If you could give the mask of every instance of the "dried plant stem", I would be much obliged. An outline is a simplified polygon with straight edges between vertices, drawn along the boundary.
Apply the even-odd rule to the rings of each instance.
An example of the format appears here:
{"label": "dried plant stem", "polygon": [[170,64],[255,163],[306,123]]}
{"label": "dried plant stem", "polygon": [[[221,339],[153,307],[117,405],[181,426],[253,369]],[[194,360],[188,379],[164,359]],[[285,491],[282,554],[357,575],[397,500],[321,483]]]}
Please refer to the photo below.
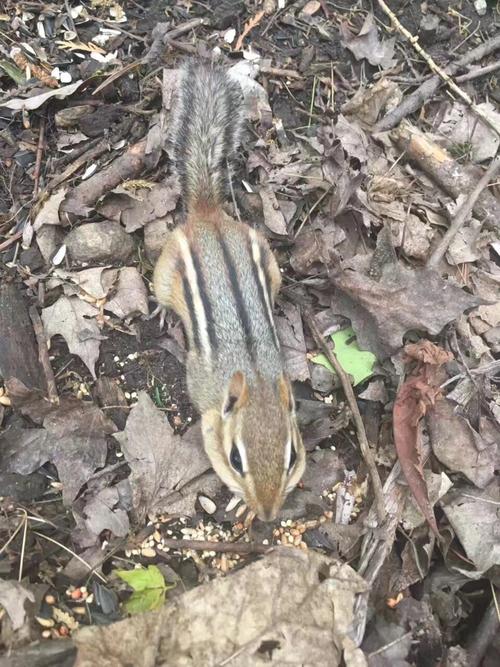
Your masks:
{"label": "dried plant stem", "polygon": [[316,343],[322,351],[340,379],[347,400],[352,413],[357,433],[362,456],[366,464],[371,478],[377,511],[378,518],[381,526],[384,523],[386,514],[383,490],[382,485],[371,449],[369,445],[367,436],[351,383],[347,375],[338,361],[333,351],[329,348],[321,334],[319,329],[315,321],[313,313],[307,310],[305,311],[305,319]]}
{"label": "dried plant stem", "polygon": [[489,167],[457,212],[448,229],[428,260],[427,266],[435,268],[440,262],[452,241],[460,229],[468,219],[478,199],[483,191],[500,170],[500,157],[497,157],[491,162]]}
{"label": "dried plant stem", "polygon": [[216,542],[205,540],[193,540],[169,538],[162,538],[162,544],[169,548],[182,550],[209,551],[214,551],[220,553],[255,554],[264,554],[273,549],[279,548],[272,545],[267,545],[255,543],[237,542]]}
{"label": "dried plant stem", "polygon": [[[422,48],[418,42],[418,37],[411,34],[401,23],[394,13],[383,0],[377,0],[379,6],[390,19],[395,27],[411,44],[415,50],[426,62],[431,70],[448,85],[451,90],[465,102],[482,121],[498,135],[500,134],[499,129],[481,109],[477,108],[470,96],[458,86],[447,71],[439,66],[427,52]],[[392,128],[395,124],[389,114],[376,126],[378,131],[386,130]],[[489,45],[494,50],[500,46],[498,35]],[[438,86],[430,86],[430,90],[429,95],[433,93]],[[451,68],[454,73],[461,61]],[[409,108],[406,114],[416,110],[416,108]],[[396,118],[396,108],[392,113]],[[477,53],[481,53],[480,48]],[[491,52],[487,48],[486,52]],[[399,107],[403,107],[403,102]],[[403,115],[398,120],[402,120]],[[466,62],[473,62],[469,60]]]}
{"label": "dried plant stem", "polygon": [[54,404],[60,403],[53,371],[50,362],[48,350],[47,339],[41,318],[35,306],[31,306],[29,312],[38,346],[38,357],[44,373],[47,387],[47,395],[50,402]]}
{"label": "dried plant stem", "polygon": [[45,141],[45,130],[46,122],[45,117],[42,117],[40,123],[38,144],[37,149],[35,166],[33,174],[34,187],[33,190],[33,195],[34,199],[38,195],[41,166]]}

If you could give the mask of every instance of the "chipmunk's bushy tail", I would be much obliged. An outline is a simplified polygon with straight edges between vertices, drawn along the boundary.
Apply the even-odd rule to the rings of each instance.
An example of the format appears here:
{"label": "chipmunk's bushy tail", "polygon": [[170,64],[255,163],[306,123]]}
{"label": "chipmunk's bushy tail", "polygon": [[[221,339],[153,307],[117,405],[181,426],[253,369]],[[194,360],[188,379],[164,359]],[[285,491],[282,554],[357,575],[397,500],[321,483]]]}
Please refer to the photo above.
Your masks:
{"label": "chipmunk's bushy tail", "polygon": [[228,168],[235,156],[240,142],[244,120],[242,92],[238,82],[234,80],[220,67],[192,62],[188,62],[182,69],[177,102],[174,110],[171,137],[176,168],[180,178],[184,203],[188,211],[200,207],[217,208],[227,194],[230,175]]}

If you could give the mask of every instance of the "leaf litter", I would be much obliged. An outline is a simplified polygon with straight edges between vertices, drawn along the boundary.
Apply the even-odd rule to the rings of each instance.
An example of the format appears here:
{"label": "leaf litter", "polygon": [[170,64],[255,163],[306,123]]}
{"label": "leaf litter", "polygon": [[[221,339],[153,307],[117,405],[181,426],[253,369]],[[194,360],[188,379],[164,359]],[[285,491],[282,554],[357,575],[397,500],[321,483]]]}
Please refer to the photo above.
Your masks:
{"label": "leaf litter", "polygon": [[[477,34],[469,26],[479,19],[471,3],[451,3],[447,16],[427,3],[398,11],[397,3],[363,3],[349,10],[321,2],[219,5],[211,12],[188,1],[164,12],[130,3],[93,3],[52,9],[8,1],[4,10],[16,52],[2,39],[0,145],[2,165],[0,216],[1,279],[15,282],[28,305],[41,311],[42,331],[22,340],[31,350],[1,343],[27,325],[23,320],[0,318],[0,472],[34,491],[32,503],[14,495],[2,501],[1,548],[9,556],[1,575],[9,588],[0,602],[1,643],[22,652],[25,638],[61,639],[83,625],[105,623],[162,604],[147,627],[139,615],[125,625],[140,646],[152,627],[178,627],[189,655],[241,664],[311,659],[310,646],[318,648],[316,664],[349,664],[446,661],[461,652],[477,662],[478,644],[498,663],[498,651],[476,619],[495,607],[490,581],[499,560],[495,516],[500,428],[498,381],[498,191],[492,182],[438,262],[429,262],[436,245],[481,176],[498,144],[491,7]],[[196,53],[203,58],[216,48],[243,90],[251,130],[246,134],[228,208],[267,233],[282,269],[283,285],[277,305],[277,326],[293,387],[309,464],[301,486],[291,494],[276,526],[249,525],[245,509],[210,471],[184,381],[185,342],[178,322],[169,314],[165,333],[148,319],[152,266],[170,229],[183,220],[178,181],[171,167],[165,137],[181,59]],[[479,104],[450,103],[445,89],[434,88],[392,133],[377,131],[429,78],[429,60],[415,60],[413,48],[383,8],[390,4],[397,18],[440,65],[448,53],[452,64],[485,46],[476,63],[455,71]],[[355,399],[384,487],[387,523],[373,527],[373,472],[360,455],[358,417],[346,403],[338,378],[316,363],[319,351],[306,323],[311,305],[317,323],[355,387]],[[333,601],[323,585],[345,559],[360,571],[343,570],[343,583],[355,586],[356,617],[352,591],[345,606],[345,627],[328,615]],[[100,627],[77,639],[81,664],[95,664],[108,658]],[[284,614],[260,607],[258,623],[251,612],[269,572],[283,584],[272,598]],[[238,643],[242,628],[226,618],[224,602],[242,590],[241,606],[253,630]],[[160,584],[130,594],[112,573],[124,567],[129,579],[148,573]],[[22,385],[32,359],[39,358],[49,395]],[[195,644],[191,624],[211,619],[215,630]],[[369,589],[381,613],[366,626],[365,594]],[[315,623],[298,622],[294,609],[307,609],[312,595]],[[161,637],[172,665],[185,660],[166,636]],[[38,664],[51,642],[41,641],[25,663]],[[28,597],[42,623],[22,613]],[[180,581],[163,606],[167,582]],[[307,591],[320,568],[318,592]],[[423,588],[424,600],[416,600],[415,583]],[[13,584],[20,576],[25,596]],[[401,486],[400,464],[409,486]],[[409,362],[403,350],[420,357]]]}

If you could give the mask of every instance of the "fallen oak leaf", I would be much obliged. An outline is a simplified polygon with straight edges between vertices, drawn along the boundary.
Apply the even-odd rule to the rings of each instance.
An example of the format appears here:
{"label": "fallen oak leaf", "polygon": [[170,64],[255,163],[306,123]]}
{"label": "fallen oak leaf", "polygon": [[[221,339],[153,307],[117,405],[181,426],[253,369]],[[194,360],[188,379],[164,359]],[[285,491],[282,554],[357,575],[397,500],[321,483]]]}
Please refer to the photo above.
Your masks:
{"label": "fallen oak leaf", "polygon": [[35,598],[32,592],[28,590],[18,582],[14,581],[5,581],[0,579],[0,606],[4,608],[10,618],[12,623],[12,627],[14,631],[19,630],[23,625],[25,620],[26,612],[24,608],[25,601],[28,600],[34,604]]}
{"label": "fallen oak leaf", "polygon": [[81,300],[77,297],[68,297],[63,295],[51,306],[43,309],[41,315],[45,330],[48,339],[57,334],[62,335],[66,342],[71,353],[80,357],[95,378],[95,365],[99,355],[100,342],[104,339],[94,318],[98,314],[98,310],[93,306]]}
{"label": "fallen oak leaf", "polygon": [[403,336],[410,330],[425,331],[432,335],[438,335],[445,325],[456,319],[463,312],[485,302],[467,293],[451,281],[446,281],[434,270],[428,268],[412,270],[392,261],[382,267],[379,281],[373,278],[370,267],[370,256],[358,256],[331,278],[335,287],[331,307],[332,311],[350,319],[361,348],[373,352],[380,361],[401,349]]}
{"label": "fallen oak leaf", "polygon": [[[131,470],[129,479],[132,490],[132,501],[135,518],[139,524],[148,515],[170,510],[179,500],[177,494],[193,480],[208,470],[210,465],[203,449],[199,427],[192,427],[182,436],[175,435],[170,425],[145,392],[140,392],[136,403],[130,411],[124,431],[113,435],[118,441]],[[194,510],[194,495],[193,502],[188,497],[184,504]]]}
{"label": "fallen oak leaf", "polygon": [[393,427],[395,446],[402,470],[418,506],[432,530],[440,540],[440,535],[432,507],[429,500],[423,469],[422,453],[418,427],[419,421],[434,404],[435,400],[441,393],[438,375],[441,365],[453,358],[451,354],[443,350],[429,341],[425,340],[413,345],[406,346],[405,351],[409,358],[417,359],[418,363],[413,375],[404,382],[397,395],[393,410]]}

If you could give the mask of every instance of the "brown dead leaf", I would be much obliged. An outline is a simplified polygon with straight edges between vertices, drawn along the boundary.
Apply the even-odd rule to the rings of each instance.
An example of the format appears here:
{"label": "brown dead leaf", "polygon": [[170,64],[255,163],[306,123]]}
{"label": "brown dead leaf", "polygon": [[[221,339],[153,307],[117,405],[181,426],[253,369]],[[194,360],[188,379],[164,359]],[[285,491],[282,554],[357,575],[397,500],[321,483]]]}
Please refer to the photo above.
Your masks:
{"label": "brown dead leaf", "polygon": [[[147,289],[139,272],[135,267],[124,267],[118,270],[118,280],[113,297],[104,304],[104,309],[112,312],[117,316],[121,318],[126,318],[139,313],[145,315],[149,314]],[[103,278],[104,283],[106,286],[108,273],[107,271]]]}
{"label": "brown dead leaf", "polygon": [[95,365],[99,355],[100,342],[104,339],[95,320],[98,310],[93,306],[81,300],[77,297],[68,297],[63,295],[53,305],[42,310],[41,315],[45,330],[48,339],[57,334],[63,335],[70,352],[80,357],[95,378]]}
{"label": "brown dead leaf", "polygon": [[[193,427],[182,437],[174,434],[167,420],[157,408],[145,392],[140,392],[138,400],[130,412],[124,431],[114,436],[120,444],[131,471],[129,479],[132,488],[134,513],[138,522],[142,521],[147,514],[153,514],[172,509],[172,500],[178,500],[176,493],[182,490],[192,480],[208,470],[210,466],[202,445],[200,427]],[[186,514],[193,511],[195,495],[186,500],[184,505],[192,503]]]}
{"label": "brown dead leaf", "polygon": [[310,375],[306,354],[306,348],[301,314],[299,308],[292,303],[283,301],[279,304],[285,315],[276,317],[276,325],[285,361],[285,365],[288,373],[291,380],[305,381],[309,379]]}
{"label": "brown dead leaf", "polygon": [[386,78],[380,78],[374,85],[369,88],[360,87],[356,92],[353,97],[346,102],[341,108],[344,115],[350,120],[355,119],[364,129],[370,129],[374,126],[382,112],[393,106],[395,102],[401,100],[401,93],[396,83]]}
{"label": "brown dead leaf", "polygon": [[162,182],[156,184],[151,188],[140,188],[133,191],[120,186],[110,193],[98,207],[99,212],[108,219],[122,223],[129,234],[152,222],[165,219],[168,214],[175,210],[180,194],[180,185],[177,176],[170,176]]}
{"label": "brown dead leaf", "polygon": [[[175,667],[198,665],[229,665],[236,667],[260,667],[266,665],[309,665],[335,667],[366,667],[367,663],[363,653],[350,638],[357,634],[365,621],[368,590],[365,582],[351,567],[316,553],[282,548],[226,577],[216,579],[184,594],[155,612],[138,615],[114,625],[83,628],[75,635],[78,651],[75,667],[93,667],[113,661],[116,665],[130,664],[136,667],[147,667],[153,664]],[[143,650],[146,637],[148,650]]]}
{"label": "brown dead leaf", "polygon": [[32,592],[27,589],[19,583],[15,581],[5,581],[0,579],[0,605],[4,608],[11,620],[14,631],[18,630],[23,626],[26,615],[24,607],[25,601],[35,602],[35,598]]}
{"label": "brown dead leaf", "polygon": [[392,67],[396,62],[393,58],[395,46],[395,38],[391,38],[382,42],[379,37],[373,14],[368,13],[360,31],[357,35],[353,35],[345,21],[340,24],[340,30],[342,37],[342,44],[352,52],[356,60],[366,59],[371,65],[380,66],[384,69]]}
{"label": "brown dead leaf", "polygon": [[22,429],[16,426],[6,430],[0,437],[0,468],[27,476],[48,461],[54,462],[63,486],[63,500],[65,504],[70,504],[93,473],[105,463],[107,451],[106,435],[113,433],[116,429],[113,423],[105,417],[101,410],[92,403],[80,401],[72,397],[62,397],[59,407],[51,405],[46,401],[40,406],[41,399],[33,396],[32,403],[26,402],[22,410],[23,414],[33,415],[37,422],[40,415],[43,421],[43,428]]}
{"label": "brown dead leaf", "polygon": [[270,230],[276,234],[284,236],[288,235],[286,220],[281,210],[280,205],[274,192],[269,185],[262,185],[259,191],[260,197],[261,197],[265,224]]}
{"label": "brown dead leaf", "polygon": [[439,533],[432,507],[429,501],[428,492],[424,476],[421,446],[418,425],[420,420],[434,405],[436,398],[440,393],[440,379],[438,373],[441,365],[452,358],[451,354],[443,350],[429,341],[422,341],[417,344],[408,346],[408,356],[419,359],[419,364],[413,374],[403,384],[398,392],[393,409],[393,426],[395,446],[402,469],[411,491],[421,511],[434,533],[439,537]]}
{"label": "brown dead leaf", "polygon": [[428,425],[432,449],[436,458],[452,472],[460,472],[476,486],[484,489],[494,478],[498,442],[487,442],[471,426],[466,419],[456,412],[454,403],[444,398],[437,401],[433,409],[428,415],[426,420]]}
{"label": "brown dead leaf", "polygon": [[410,330],[424,331],[434,335],[438,335],[445,325],[455,320],[463,312],[480,304],[481,300],[468,294],[452,282],[443,280],[437,272],[431,269],[409,269],[399,263],[390,261],[380,268],[380,281],[370,278],[370,258],[366,256],[357,256],[341,271],[331,278],[336,290],[332,298],[332,310],[349,318],[357,335],[360,347],[371,351],[381,360],[390,356],[401,348],[403,336]]}
{"label": "brown dead leaf", "polygon": [[61,224],[59,216],[59,206],[66,196],[67,188],[61,188],[51,194],[48,198],[42,205],[33,222],[33,230],[36,231],[44,225],[59,225]]}

